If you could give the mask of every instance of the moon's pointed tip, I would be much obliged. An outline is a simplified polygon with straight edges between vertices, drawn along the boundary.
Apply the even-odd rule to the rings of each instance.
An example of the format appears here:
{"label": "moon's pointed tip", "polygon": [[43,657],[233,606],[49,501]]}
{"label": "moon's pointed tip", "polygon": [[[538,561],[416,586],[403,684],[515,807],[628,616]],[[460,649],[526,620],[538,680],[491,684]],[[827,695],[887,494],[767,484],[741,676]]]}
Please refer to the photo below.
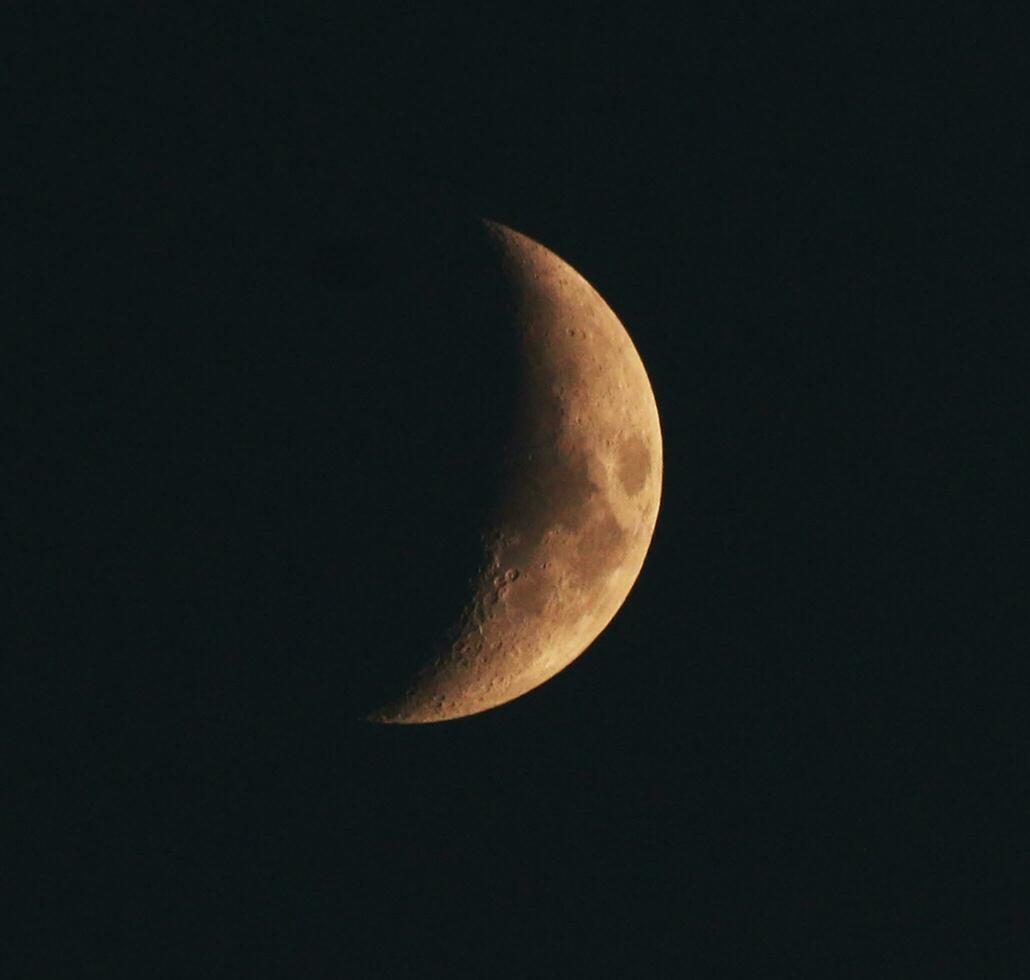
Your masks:
{"label": "moon's pointed tip", "polygon": [[477,216],[479,222],[490,236],[499,238],[512,233],[512,230],[506,225],[494,219],[481,215]]}
{"label": "moon's pointed tip", "polygon": [[405,720],[397,709],[389,705],[362,714],[358,719],[359,723],[371,725],[384,725],[403,724]]}
{"label": "moon's pointed tip", "polygon": [[426,717],[419,713],[417,709],[413,710],[402,701],[398,703],[388,704],[362,715],[360,719],[361,723],[376,725],[409,726],[438,721],[450,720],[446,717]]}
{"label": "moon's pointed tip", "polygon": [[364,723],[379,726],[396,726],[411,727],[426,724],[453,720],[449,718],[424,718],[404,717],[397,715],[376,713],[371,715],[365,716],[360,720]]}

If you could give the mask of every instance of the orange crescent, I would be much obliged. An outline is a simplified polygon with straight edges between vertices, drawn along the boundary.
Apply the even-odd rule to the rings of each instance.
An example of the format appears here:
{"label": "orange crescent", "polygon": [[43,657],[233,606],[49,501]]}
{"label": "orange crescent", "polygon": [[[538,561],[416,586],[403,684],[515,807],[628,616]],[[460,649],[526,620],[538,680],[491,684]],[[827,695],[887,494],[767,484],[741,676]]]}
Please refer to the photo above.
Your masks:
{"label": "orange crescent", "polygon": [[485,222],[514,302],[512,324],[518,335],[522,364],[516,425],[505,448],[505,487],[485,535],[483,561],[468,603],[426,666],[414,677],[403,696],[368,716],[369,720],[391,723],[439,722],[482,712],[523,695],[564,669],[592,643],[617,613],[639,575],[654,532],[662,485],[662,443],[657,406],[645,368],[626,330],[604,300],[580,274],[544,246],[501,224]]}

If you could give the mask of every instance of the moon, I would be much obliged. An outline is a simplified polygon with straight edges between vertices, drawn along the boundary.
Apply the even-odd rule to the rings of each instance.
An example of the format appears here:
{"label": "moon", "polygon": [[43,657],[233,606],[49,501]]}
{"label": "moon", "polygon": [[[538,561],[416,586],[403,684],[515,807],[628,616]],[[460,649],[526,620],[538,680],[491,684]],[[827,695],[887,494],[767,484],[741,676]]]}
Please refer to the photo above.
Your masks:
{"label": "moon", "polygon": [[497,327],[515,331],[520,362],[515,420],[504,447],[500,491],[482,534],[482,561],[470,584],[468,602],[402,694],[366,716],[372,722],[405,724],[441,722],[482,712],[520,697],[564,669],[590,645],[616,615],[640,573],[657,521],[662,483],[662,444],[658,410],[644,365],[623,325],[595,289],[573,268],[541,244],[499,223],[483,222],[509,296],[508,322]]}

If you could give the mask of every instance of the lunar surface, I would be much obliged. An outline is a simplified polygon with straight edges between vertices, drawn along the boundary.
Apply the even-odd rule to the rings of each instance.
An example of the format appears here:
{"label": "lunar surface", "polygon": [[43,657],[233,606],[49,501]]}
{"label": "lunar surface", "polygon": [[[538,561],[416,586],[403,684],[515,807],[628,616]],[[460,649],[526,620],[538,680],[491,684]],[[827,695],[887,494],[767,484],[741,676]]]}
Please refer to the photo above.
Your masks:
{"label": "lunar surface", "polygon": [[507,289],[509,322],[497,328],[515,331],[520,367],[513,427],[505,443],[499,494],[482,534],[482,561],[469,589],[470,600],[402,694],[368,715],[369,720],[387,723],[439,722],[481,712],[521,696],[565,668],[587,648],[614,617],[638,577],[655,528],[662,480],[662,448],[658,412],[646,372],[632,341],[612,310],[581,275],[543,246],[505,226],[487,222],[487,228]]}

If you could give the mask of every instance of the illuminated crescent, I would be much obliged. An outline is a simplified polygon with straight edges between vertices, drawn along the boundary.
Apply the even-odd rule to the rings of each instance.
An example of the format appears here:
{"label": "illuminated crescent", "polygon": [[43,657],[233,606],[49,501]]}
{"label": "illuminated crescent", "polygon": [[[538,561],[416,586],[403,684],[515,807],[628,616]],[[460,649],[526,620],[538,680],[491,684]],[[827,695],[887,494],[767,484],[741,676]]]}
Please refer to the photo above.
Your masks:
{"label": "illuminated crescent", "polygon": [[662,481],[662,446],[658,412],[647,374],[630,337],[608,305],[582,276],[546,248],[506,226],[486,222],[513,302],[509,328],[517,332],[521,361],[517,422],[505,448],[503,490],[483,535],[483,561],[466,606],[426,666],[413,678],[404,695],[369,716],[370,720],[397,723],[437,722],[481,712],[516,698],[549,679],[579,656],[612,620],[638,577],[656,525]]}

